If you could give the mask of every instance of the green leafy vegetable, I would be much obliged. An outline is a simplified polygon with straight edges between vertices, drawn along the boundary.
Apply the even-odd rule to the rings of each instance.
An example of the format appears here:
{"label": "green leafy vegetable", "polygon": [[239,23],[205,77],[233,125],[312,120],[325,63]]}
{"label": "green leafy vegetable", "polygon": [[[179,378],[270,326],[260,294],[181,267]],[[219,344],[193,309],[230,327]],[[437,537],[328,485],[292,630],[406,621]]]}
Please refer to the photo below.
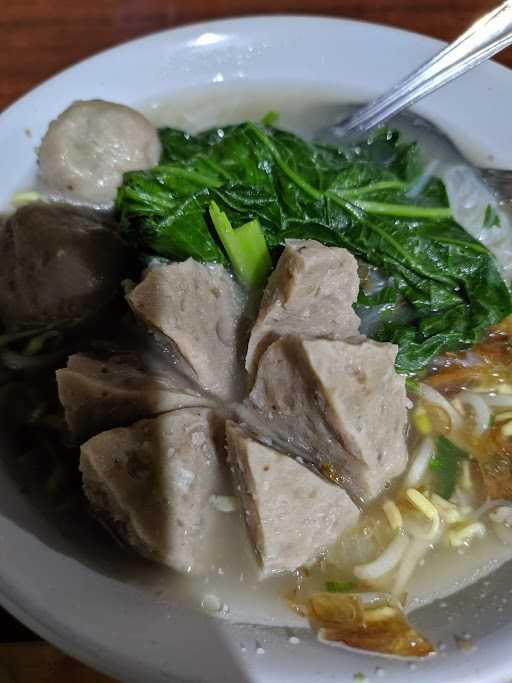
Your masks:
{"label": "green leafy vegetable", "polygon": [[232,228],[231,224],[225,213],[220,211],[216,203],[212,202],[209,208],[209,212],[214,226],[230,260],[236,274],[242,283],[252,288],[261,288],[266,281],[272,266],[270,256],[262,230],[258,220],[254,219],[236,230]]}
{"label": "green leafy vegetable", "polygon": [[460,469],[460,465],[463,460],[468,458],[467,453],[458,447],[444,436],[439,436],[436,440],[436,448],[435,453],[430,462],[430,469],[436,474],[435,481],[435,492],[446,500],[450,499],[454,492],[458,478]]}
{"label": "green leafy vegetable", "polygon": [[350,592],[354,590],[356,585],[355,582],[346,580],[344,581],[326,581],[325,586],[327,592],[336,593]]}
{"label": "green leafy vegetable", "polygon": [[[127,174],[125,184],[119,189],[117,198],[118,206],[122,207],[124,237],[129,242],[160,255],[182,259],[190,257],[200,261],[211,261],[226,262],[223,252],[214,240],[205,221],[204,214],[211,200],[208,185],[221,185],[217,181],[185,169],[161,166],[149,172]],[[126,217],[129,210],[130,220]]]}
{"label": "green leafy vegetable", "polygon": [[410,375],[422,371],[437,354],[470,346],[490,327],[512,312],[512,298],[492,254],[454,221],[443,183],[438,179],[418,182],[422,162],[416,144],[405,144],[397,133],[384,129],[363,144],[348,148],[315,144],[265,124],[245,123],[192,136],[172,129],[160,130],[163,152],[160,166],[148,171],[127,173],[116,199],[124,237],[135,246],[169,258],[180,259],[191,256],[199,260],[226,262],[225,254],[211,230],[208,208],[213,200],[234,226],[258,219],[269,249],[278,251],[288,238],[316,239],[327,245],[344,246],[359,258],[378,268],[388,280],[385,292],[361,295],[356,309],[366,322],[364,331],[376,340],[396,342],[400,348],[396,363],[397,370]]}

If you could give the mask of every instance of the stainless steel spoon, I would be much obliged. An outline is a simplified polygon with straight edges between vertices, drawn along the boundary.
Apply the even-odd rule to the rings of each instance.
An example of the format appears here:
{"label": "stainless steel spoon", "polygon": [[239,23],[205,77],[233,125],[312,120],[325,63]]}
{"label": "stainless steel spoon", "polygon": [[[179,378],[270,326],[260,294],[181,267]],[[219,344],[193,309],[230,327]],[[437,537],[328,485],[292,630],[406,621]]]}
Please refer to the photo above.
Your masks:
{"label": "stainless steel spoon", "polygon": [[[452,150],[453,155],[474,169],[499,202],[512,202],[512,170],[475,167],[456,146],[449,136],[438,127],[427,119],[412,111],[406,110],[386,121],[391,128],[395,128],[403,132],[407,132],[412,139],[417,139],[417,131],[419,127],[423,134],[427,133],[441,142],[444,147]],[[315,139],[330,144],[338,144],[346,139],[340,140],[338,133],[339,128],[335,125],[326,127],[315,134]],[[336,116],[344,115],[346,121],[352,120],[366,106],[357,104],[345,104],[336,107]],[[350,135],[349,140],[358,139]]]}
{"label": "stainless steel spoon", "polygon": [[512,171],[510,170],[485,168],[478,169],[483,180],[495,195],[503,201],[512,201]]}
{"label": "stainless steel spoon", "polygon": [[[508,0],[478,20],[456,40],[399,82],[389,91],[363,106],[334,126],[320,133],[319,138],[334,143],[349,139],[356,139],[393,118],[424,97],[485,61],[500,51],[512,44],[512,1]],[[482,178],[499,199],[512,200],[512,170],[479,169]]]}
{"label": "stainless steel spoon", "polygon": [[488,59],[512,43],[512,1],[508,0],[478,20],[457,39],[394,86],[386,93],[378,97],[332,128],[331,134],[339,138],[346,138],[350,136],[359,136],[378,126],[424,97]]}

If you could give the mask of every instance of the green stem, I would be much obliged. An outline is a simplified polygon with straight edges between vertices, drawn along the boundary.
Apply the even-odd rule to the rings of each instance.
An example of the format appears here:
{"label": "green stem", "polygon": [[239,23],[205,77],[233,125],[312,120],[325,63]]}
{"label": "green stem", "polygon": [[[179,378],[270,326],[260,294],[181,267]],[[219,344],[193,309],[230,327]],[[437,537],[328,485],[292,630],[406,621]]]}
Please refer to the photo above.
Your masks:
{"label": "green stem", "polygon": [[239,280],[248,287],[258,288],[264,285],[272,266],[270,256],[262,230],[258,220],[250,221],[237,230],[233,229],[227,215],[221,211],[215,202],[210,202],[209,211],[215,229],[224,247]]}
{"label": "green stem", "polygon": [[[381,202],[363,201],[355,200],[354,204],[368,213],[379,215],[386,215],[402,217],[412,217],[438,219],[452,218],[453,214],[450,208],[442,207],[431,208],[413,205],[391,204]],[[277,164],[286,175],[299,187],[310,196],[315,199],[320,199],[326,195],[335,196],[329,191],[323,193],[312,186],[302,178],[284,161],[270,138],[254,124],[250,124],[250,128],[262,143],[266,145],[274,157]],[[398,181],[382,181],[358,190],[358,194],[399,187],[403,189],[406,185]],[[355,190],[338,193],[342,198],[355,191]]]}
{"label": "green stem", "polygon": [[234,180],[233,179],[232,175],[228,172],[220,165],[208,158],[204,155],[199,155],[199,159],[202,163],[220,176],[224,178],[228,181]]}
{"label": "green stem", "polygon": [[[450,208],[433,208],[394,204],[386,204],[381,202],[357,201],[350,202],[344,201],[342,196],[329,190],[322,193],[305,181],[282,160],[278,151],[270,138],[254,124],[249,124],[250,128],[258,138],[271,152],[276,162],[283,172],[299,187],[310,196],[315,199],[328,198],[352,213],[361,221],[361,217],[356,209],[379,215],[390,215],[406,217],[449,218],[453,216]],[[435,273],[426,271],[415,263],[405,249],[391,236],[383,229],[367,220],[364,224],[378,234],[408,263],[411,269],[424,277],[428,277],[444,284],[453,285],[452,280]]]}
{"label": "green stem", "polygon": [[320,199],[323,197],[323,193],[319,191],[302,178],[282,159],[277,149],[271,139],[259,128],[253,124],[248,124],[248,126],[256,136],[271,152],[274,157],[277,164],[284,173],[299,187],[307,194],[314,199]]}
{"label": "green stem", "polygon": [[488,255],[488,251],[486,247],[476,242],[467,242],[451,238],[439,236],[435,238],[437,243],[446,244],[451,244],[456,246],[462,249],[474,251]]}
{"label": "green stem", "polygon": [[[375,232],[397,252],[405,261],[410,269],[421,275],[450,286],[453,286],[453,281],[441,275],[427,271],[421,267],[412,259],[407,251],[384,229],[369,220],[365,220],[364,226]],[[335,193],[327,190],[326,196],[334,202],[351,213],[360,221],[365,217],[361,215],[362,210],[358,203],[354,203],[346,202]]]}
{"label": "green stem", "polygon": [[245,256],[244,260],[243,277],[248,282],[251,287],[258,288],[263,287],[272,269],[272,262],[263,232],[260,225],[259,221],[255,219],[234,230],[235,232],[240,250]]}
{"label": "green stem", "polygon": [[397,180],[391,180],[387,181],[379,181],[359,188],[355,188],[339,192],[339,195],[345,198],[356,198],[362,195],[369,194],[386,190],[392,190],[390,189],[400,190],[405,192],[409,186],[408,184]]}
{"label": "green stem", "polygon": [[426,207],[413,205],[391,204],[373,201],[363,201],[355,200],[353,203],[368,213],[376,215],[383,215],[395,217],[418,218],[425,218],[434,220],[449,219],[453,217],[451,209],[446,207]]}

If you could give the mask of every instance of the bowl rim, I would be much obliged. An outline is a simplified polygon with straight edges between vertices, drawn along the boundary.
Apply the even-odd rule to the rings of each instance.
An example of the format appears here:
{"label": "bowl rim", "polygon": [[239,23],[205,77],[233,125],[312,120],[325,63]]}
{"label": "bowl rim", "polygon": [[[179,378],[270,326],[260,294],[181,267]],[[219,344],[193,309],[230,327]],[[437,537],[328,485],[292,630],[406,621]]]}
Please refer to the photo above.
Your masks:
{"label": "bowl rim", "polygon": [[[107,59],[124,49],[138,49],[168,36],[179,42],[208,31],[230,31],[234,33],[271,23],[285,22],[288,26],[306,22],[324,26],[355,27],[363,26],[368,30],[377,30],[392,35],[407,36],[432,49],[439,48],[446,43],[422,34],[371,22],[312,14],[259,14],[240,17],[231,17],[199,22],[147,34],[110,47],[65,68],[36,86],[9,105],[0,114],[0,131],[7,120],[15,118],[19,107],[42,95],[45,91],[60,81],[63,77],[70,76],[80,68],[89,66],[97,60]],[[87,643],[74,639],[71,633],[56,623],[52,626],[50,614],[48,620],[41,620],[30,608],[31,602],[22,594],[9,594],[0,568],[0,603],[19,620],[49,641],[81,660],[94,667],[98,668],[113,676],[119,676],[119,670],[113,662],[112,658],[102,651],[95,650],[93,636]],[[506,67],[494,61],[487,65],[488,69],[509,79],[512,72]],[[498,676],[512,672],[512,661],[507,671],[496,672]],[[180,680],[169,675],[166,680]],[[489,678],[488,681],[498,681],[502,678]]]}

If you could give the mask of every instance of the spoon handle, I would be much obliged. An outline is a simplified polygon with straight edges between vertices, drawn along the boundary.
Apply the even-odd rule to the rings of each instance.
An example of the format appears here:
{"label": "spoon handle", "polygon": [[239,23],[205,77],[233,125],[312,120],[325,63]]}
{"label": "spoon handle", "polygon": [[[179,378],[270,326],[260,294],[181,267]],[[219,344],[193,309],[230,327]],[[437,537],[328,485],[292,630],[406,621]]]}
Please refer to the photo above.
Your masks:
{"label": "spoon handle", "polygon": [[484,181],[496,197],[502,201],[508,202],[512,202],[512,170],[493,169],[485,168],[480,168],[479,170],[480,174]]}
{"label": "spoon handle", "polygon": [[457,39],[397,84],[385,94],[377,98],[337,125],[332,131],[338,137],[364,133],[377,126],[432,92],[488,59],[512,43],[512,1],[508,0],[478,20]]}

